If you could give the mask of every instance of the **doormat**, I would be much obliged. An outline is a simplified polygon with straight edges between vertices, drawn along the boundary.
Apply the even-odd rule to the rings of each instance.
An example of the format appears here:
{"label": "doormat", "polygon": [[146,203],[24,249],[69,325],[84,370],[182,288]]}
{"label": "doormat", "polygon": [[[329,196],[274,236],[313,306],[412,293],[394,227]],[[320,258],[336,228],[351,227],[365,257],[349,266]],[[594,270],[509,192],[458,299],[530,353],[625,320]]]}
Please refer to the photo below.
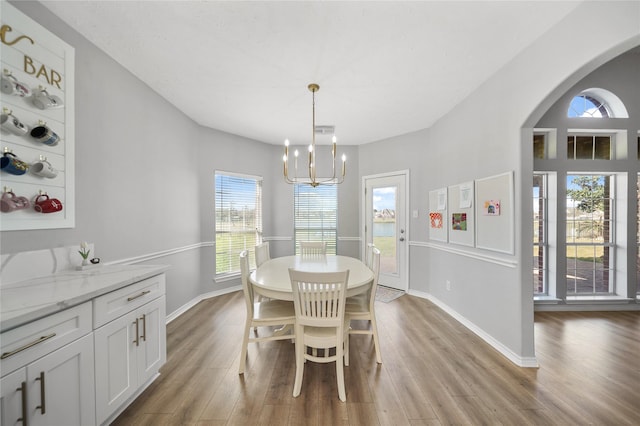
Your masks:
{"label": "doormat", "polygon": [[388,303],[400,297],[406,293],[400,290],[395,289],[388,287],[378,285],[376,293],[376,301],[380,301],[386,303]]}

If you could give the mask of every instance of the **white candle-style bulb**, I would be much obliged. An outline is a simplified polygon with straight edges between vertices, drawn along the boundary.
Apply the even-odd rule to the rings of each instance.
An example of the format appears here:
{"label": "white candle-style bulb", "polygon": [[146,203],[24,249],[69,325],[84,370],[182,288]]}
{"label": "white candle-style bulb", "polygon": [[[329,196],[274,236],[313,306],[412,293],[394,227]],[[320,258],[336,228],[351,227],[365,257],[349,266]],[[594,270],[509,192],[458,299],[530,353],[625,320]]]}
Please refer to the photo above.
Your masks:
{"label": "white candle-style bulb", "polygon": [[344,153],[342,156],[342,161],[345,162],[346,162],[346,156]]}
{"label": "white candle-style bulb", "polygon": [[337,139],[335,135],[333,135],[332,139],[332,143],[336,143],[337,141]]}
{"label": "white candle-style bulb", "polygon": [[297,148],[294,152],[294,156],[297,158],[299,154],[299,150],[298,152]]}
{"label": "white candle-style bulb", "polygon": [[285,139],[285,146],[286,146],[288,147],[290,143],[288,139]]}
{"label": "white candle-style bulb", "polygon": [[311,145],[309,145],[308,150],[310,153],[313,152],[313,146]]}
{"label": "white candle-style bulb", "polygon": [[283,161],[286,162],[287,160],[287,155],[283,155]]}

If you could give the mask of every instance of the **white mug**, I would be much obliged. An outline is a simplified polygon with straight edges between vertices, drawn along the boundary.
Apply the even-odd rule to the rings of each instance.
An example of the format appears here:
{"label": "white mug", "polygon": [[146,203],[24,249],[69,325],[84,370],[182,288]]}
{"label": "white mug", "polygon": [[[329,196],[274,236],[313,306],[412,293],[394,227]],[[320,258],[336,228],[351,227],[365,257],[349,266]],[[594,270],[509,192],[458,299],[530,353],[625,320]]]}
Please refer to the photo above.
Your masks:
{"label": "white mug", "polygon": [[19,136],[23,136],[27,134],[30,129],[25,125],[16,117],[11,114],[12,113],[6,114],[4,113],[0,115],[0,125],[2,129]]}
{"label": "white mug", "polygon": [[46,159],[35,162],[28,168],[32,173],[38,176],[49,178],[54,178],[57,176],[58,172]]}
{"label": "white mug", "polygon": [[3,74],[1,78],[1,85],[0,85],[2,93],[10,95],[16,95],[22,97],[27,97],[31,95],[32,91],[27,84],[19,81],[12,75]]}
{"label": "white mug", "polygon": [[38,108],[43,110],[48,109],[62,108],[64,104],[61,98],[55,95],[49,95],[46,89],[42,89],[34,94],[33,99],[33,104]]}

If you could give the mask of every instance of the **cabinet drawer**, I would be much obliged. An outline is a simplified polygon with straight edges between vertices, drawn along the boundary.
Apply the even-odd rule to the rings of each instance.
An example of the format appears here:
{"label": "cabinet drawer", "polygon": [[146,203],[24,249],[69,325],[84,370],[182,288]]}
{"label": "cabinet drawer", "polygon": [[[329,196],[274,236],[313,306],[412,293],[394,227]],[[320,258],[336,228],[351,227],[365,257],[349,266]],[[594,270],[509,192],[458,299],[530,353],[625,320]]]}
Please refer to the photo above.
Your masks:
{"label": "cabinet drawer", "polygon": [[165,278],[164,274],[160,274],[104,295],[94,299],[94,320],[93,327],[97,328],[161,296],[165,294]]}
{"label": "cabinet drawer", "polygon": [[0,335],[1,349],[0,369],[3,375],[23,366],[87,334],[92,332],[92,306],[90,301],[82,304],[48,316],[3,333]]}

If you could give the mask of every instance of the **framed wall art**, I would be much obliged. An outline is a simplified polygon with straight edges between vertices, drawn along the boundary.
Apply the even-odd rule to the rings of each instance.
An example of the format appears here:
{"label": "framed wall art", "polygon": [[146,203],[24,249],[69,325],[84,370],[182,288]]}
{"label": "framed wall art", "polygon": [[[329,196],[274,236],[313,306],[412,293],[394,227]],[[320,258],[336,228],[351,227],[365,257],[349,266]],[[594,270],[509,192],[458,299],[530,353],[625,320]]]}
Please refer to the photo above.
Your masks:
{"label": "framed wall art", "polygon": [[513,254],[515,242],[514,229],[514,183],[513,172],[505,173],[481,179],[475,180],[476,228],[476,247],[503,253]]}
{"label": "framed wall art", "polygon": [[427,217],[428,222],[429,238],[436,241],[447,242],[448,240],[448,229],[447,198],[447,191],[446,187],[441,189],[435,190],[429,192],[429,211]]}
{"label": "framed wall art", "polygon": [[449,242],[452,243],[473,247],[475,238],[475,221],[473,205],[473,181],[451,186],[448,189],[449,217],[448,221],[449,231]]}

